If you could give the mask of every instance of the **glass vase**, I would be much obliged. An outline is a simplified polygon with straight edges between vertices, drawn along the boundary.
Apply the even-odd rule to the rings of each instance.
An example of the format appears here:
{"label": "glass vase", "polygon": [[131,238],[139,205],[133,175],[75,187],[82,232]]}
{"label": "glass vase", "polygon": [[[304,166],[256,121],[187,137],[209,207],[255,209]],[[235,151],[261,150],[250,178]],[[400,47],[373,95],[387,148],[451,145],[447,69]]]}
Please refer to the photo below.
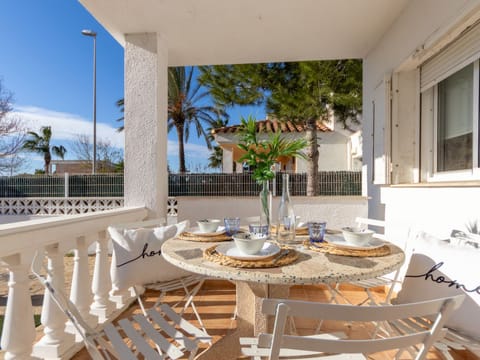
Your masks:
{"label": "glass vase", "polygon": [[279,206],[277,219],[276,226],[276,232],[277,242],[281,244],[291,244],[295,243],[295,238],[296,218],[294,213],[293,204],[290,198],[289,189],[289,174],[282,174],[282,195]]}
{"label": "glass vase", "polygon": [[262,188],[259,195],[260,201],[260,225],[268,225],[268,234],[270,234],[270,230],[271,220],[270,213],[272,197],[272,194],[269,188],[269,180],[262,180]]}

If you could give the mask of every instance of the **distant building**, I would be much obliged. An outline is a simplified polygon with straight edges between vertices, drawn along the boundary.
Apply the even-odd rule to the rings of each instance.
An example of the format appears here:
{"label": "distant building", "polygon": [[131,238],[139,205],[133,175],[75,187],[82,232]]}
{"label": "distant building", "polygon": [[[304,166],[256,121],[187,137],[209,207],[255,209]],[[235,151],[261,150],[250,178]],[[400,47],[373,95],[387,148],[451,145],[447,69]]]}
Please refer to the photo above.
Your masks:
{"label": "distant building", "polygon": [[[50,164],[50,174],[62,175],[66,173],[73,174],[92,174],[92,161],[84,160],[52,160]],[[96,161],[96,172],[101,173],[110,173],[115,172],[115,166],[113,163],[105,161]]]}
{"label": "distant building", "polygon": [[[362,158],[361,131],[352,132],[345,130],[334,130],[333,125],[319,120],[317,123],[317,137],[319,148],[319,154],[318,167],[319,171],[361,170]],[[239,160],[245,152],[237,146],[239,142],[239,131],[240,125],[235,125],[211,130],[215,140],[223,150],[222,168],[224,173],[243,172],[243,167]],[[281,131],[282,135],[286,138],[293,139],[297,139],[305,136],[305,128],[303,124],[296,124],[290,121],[280,121],[276,119],[268,119],[257,121],[257,133],[262,134],[266,138],[273,132]],[[305,159],[288,157],[280,160],[281,171],[290,171],[298,173],[306,172],[307,164]]]}

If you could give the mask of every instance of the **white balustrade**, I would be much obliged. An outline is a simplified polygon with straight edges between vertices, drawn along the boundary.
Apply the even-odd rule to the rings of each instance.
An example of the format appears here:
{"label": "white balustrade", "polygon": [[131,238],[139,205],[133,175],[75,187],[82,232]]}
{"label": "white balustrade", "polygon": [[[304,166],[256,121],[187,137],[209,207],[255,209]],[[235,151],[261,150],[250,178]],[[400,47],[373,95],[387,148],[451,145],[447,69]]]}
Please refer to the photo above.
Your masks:
{"label": "white balustrade", "polygon": [[[39,342],[35,344],[33,354],[38,357],[45,358],[61,358],[67,349],[73,344],[74,340],[73,336],[65,332],[67,317],[57,305],[51,296],[47,291],[44,296],[41,318],[41,322],[44,327],[43,331],[44,335]],[[48,271],[47,277],[47,281],[51,282],[55,287],[60,289],[64,288],[65,284],[64,264],[63,259],[64,254],[57,245],[49,245],[47,248],[48,263],[47,267]]]}
{"label": "white balustrade", "polygon": [[[88,244],[84,235],[76,239],[76,248],[74,251],[74,258],[70,297],[71,302],[74,304],[81,315],[90,326],[94,327],[96,320],[90,313],[90,305],[92,302],[92,292],[89,284],[91,283],[89,271],[88,254]],[[70,322],[67,325],[67,331],[70,333],[75,334],[76,330]],[[82,340],[77,336],[77,341]]]}
{"label": "white balustrade", "polygon": [[98,317],[99,323],[104,323],[115,308],[114,304],[109,299],[109,292],[112,287],[111,285],[110,268],[108,261],[108,242],[109,240],[106,236],[106,231],[102,231],[98,233],[94,271],[92,282],[92,291],[94,295],[93,302],[91,306],[90,312]]}
{"label": "white balustrade", "polygon": [[[129,304],[129,300],[132,296],[131,292],[127,289],[123,289],[119,290],[116,285],[112,282],[112,288],[110,292],[110,300],[116,304],[116,309],[120,309],[128,305]],[[116,267],[117,265],[116,261],[116,257],[112,254],[111,264],[112,268]]]}
{"label": "white balustrade", "polygon": [[[34,323],[33,311],[29,289],[31,278],[29,278],[31,262],[36,251],[46,251],[48,260],[49,280],[61,288],[65,286],[65,277],[64,256],[73,250],[74,254],[73,269],[70,294],[70,299],[80,311],[93,325],[107,321],[120,311],[113,312],[115,307],[109,299],[109,292],[112,288],[109,271],[108,239],[106,235],[106,228],[112,224],[138,221],[147,217],[147,210],[143,208],[123,208],[101,212],[27,221],[23,222],[0,225],[0,258],[7,266],[10,272],[9,289],[1,344],[5,359],[30,359],[34,358],[51,359],[68,359],[84,345],[75,341],[68,323],[66,317],[47,292],[44,297],[41,320],[44,332],[36,334]],[[88,260],[88,246],[96,241],[95,269],[90,279]],[[35,337],[42,338],[35,344]],[[97,315],[89,317],[89,312]]]}
{"label": "white balustrade", "polygon": [[21,254],[17,254],[2,258],[9,268],[10,274],[10,278],[8,284],[9,289],[1,342],[1,346],[5,353],[4,358],[8,360],[13,359],[28,359],[32,350],[32,345],[35,339],[35,328],[32,304],[30,300],[29,287],[30,281],[28,277],[30,265],[33,258],[33,252],[25,252]]}

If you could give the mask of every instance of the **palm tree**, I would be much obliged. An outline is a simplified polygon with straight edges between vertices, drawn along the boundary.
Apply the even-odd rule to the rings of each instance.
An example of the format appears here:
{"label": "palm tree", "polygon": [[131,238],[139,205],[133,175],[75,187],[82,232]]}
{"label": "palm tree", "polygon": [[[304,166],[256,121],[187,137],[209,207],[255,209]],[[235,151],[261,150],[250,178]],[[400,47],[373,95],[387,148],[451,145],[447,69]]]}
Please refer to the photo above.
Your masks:
{"label": "palm tree", "polygon": [[31,137],[25,141],[22,148],[27,151],[35,152],[43,155],[44,161],[45,174],[49,175],[49,167],[52,157],[52,153],[57,156],[63,159],[66,152],[66,148],[62,145],[58,146],[50,146],[50,142],[52,135],[51,126],[46,126],[40,128],[40,134],[33,132],[28,132],[27,135]]}
{"label": "palm tree", "polygon": [[[208,159],[209,163],[208,166],[211,168],[221,168],[223,163],[223,149],[218,145],[212,147],[210,155]],[[214,141],[214,137],[211,130],[218,129],[224,127],[228,125],[228,119],[220,119],[220,118],[210,125],[213,125],[208,129],[209,131],[208,136],[210,141]]]}
{"label": "palm tree", "polygon": [[[209,129],[220,126],[219,123],[227,124],[221,118],[226,114],[223,108],[205,104],[209,95],[208,91],[200,91],[202,86],[198,83],[192,84],[194,68],[190,67],[187,72],[185,67],[168,68],[168,129],[169,133],[174,127],[176,129],[179,146],[179,172],[186,172],[184,143],[188,141],[190,133],[190,127],[193,125],[197,132],[197,136],[204,138],[209,149],[212,149],[211,144],[213,138],[207,134],[203,126],[202,121],[210,125]],[[116,105],[122,114],[124,113],[124,98],[117,100]],[[124,115],[117,119],[121,124],[116,130],[120,132],[124,130]],[[218,153],[218,149],[214,150]]]}
{"label": "palm tree", "polygon": [[119,110],[122,114],[123,115],[119,118],[115,120],[121,123],[121,125],[117,128],[117,132],[122,132],[124,129],[124,98],[117,100],[115,104],[119,109]]}
{"label": "palm tree", "polygon": [[203,137],[205,140],[209,149],[211,149],[211,140],[202,125],[203,122],[212,127],[216,120],[225,114],[223,109],[208,104],[206,99],[209,94],[207,91],[201,91],[202,87],[198,82],[192,83],[194,68],[175,67],[169,69],[168,74],[169,78],[168,85],[168,130],[175,128],[177,133],[179,149],[179,172],[186,172],[184,143],[189,141],[190,129],[193,125],[198,137]]}

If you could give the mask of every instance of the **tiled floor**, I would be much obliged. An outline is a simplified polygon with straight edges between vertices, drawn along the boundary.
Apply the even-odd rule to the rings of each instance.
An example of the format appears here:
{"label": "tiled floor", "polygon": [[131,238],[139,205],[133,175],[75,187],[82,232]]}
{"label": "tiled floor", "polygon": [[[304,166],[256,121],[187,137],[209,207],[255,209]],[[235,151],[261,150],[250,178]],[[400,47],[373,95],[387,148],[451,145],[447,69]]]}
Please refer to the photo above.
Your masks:
{"label": "tiled floor", "polygon": [[[213,336],[214,342],[235,329],[236,321],[231,319],[235,306],[235,287],[231,283],[224,281],[208,281],[196,297],[195,302],[204,322],[209,334]],[[328,293],[324,287],[320,286],[295,286],[291,288],[291,298],[315,301],[327,301],[329,297]],[[363,292],[356,288],[352,288],[342,289],[342,291],[352,303],[358,303],[364,300],[365,296]],[[343,324],[341,330],[351,337],[360,337],[365,332],[365,328]],[[297,320],[296,325],[299,332],[305,331],[316,328],[317,324],[311,321],[303,321]],[[466,359],[467,360],[477,359],[476,357],[465,352],[457,352],[452,354],[454,360]],[[332,324],[326,323],[322,325],[322,330],[328,331],[340,329],[338,324]],[[166,302],[173,304],[179,297],[180,293],[173,293],[166,297]],[[90,358],[84,349],[73,358],[77,360],[86,360]],[[156,294],[152,292],[147,292],[145,296],[147,303],[156,300]],[[393,359],[392,354],[376,354],[372,359]],[[441,359],[435,351],[431,351],[428,358],[434,360]],[[123,316],[127,316],[134,312],[139,311],[138,307],[134,306],[127,311]],[[192,313],[188,311],[185,317],[198,325]],[[376,293],[381,299],[383,293],[380,291]],[[407,353],[403,358],[401,359],[408,359]],[[218,359],[221,360],[230,360],[228,359]]]}

